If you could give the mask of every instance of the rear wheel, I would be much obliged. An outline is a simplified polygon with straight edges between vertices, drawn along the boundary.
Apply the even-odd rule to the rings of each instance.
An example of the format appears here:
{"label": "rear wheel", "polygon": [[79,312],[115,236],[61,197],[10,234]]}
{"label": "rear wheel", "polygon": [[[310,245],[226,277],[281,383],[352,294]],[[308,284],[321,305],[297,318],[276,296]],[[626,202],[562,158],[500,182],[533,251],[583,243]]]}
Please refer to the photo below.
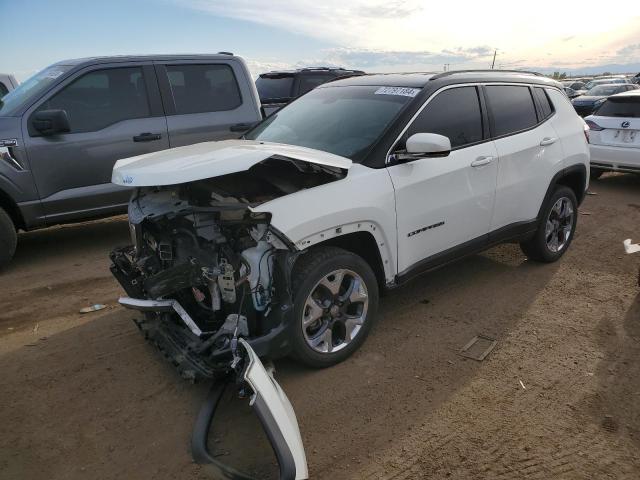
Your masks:
{"label": "rear wheel", "polygon": [[378,304],[378,287],[375,275],[369,265],[360,257],[345,250],[333,247],[320,247],[305,254],[300,258],[293,272],[294,298],[294,325],[292,325],[292,346],[294,357],[309,366],[319,368],[331,366],[344,360],[359,348],[372,328]]}
{"label": "rear wheel", "polygon": [[12,259],[16,249],[17,241],[17,233],[14,224],[10,217],[4,209],[0,208],[0,269],[6,266]]}
{"label": "rear wheel", "polygon": [[558,186],[546,203],[542,213],[542,218],[534,235],[530,240],[521,243],[521,248],[528,258],[535,261],[551,263],[559,259],[569,247],[575,231],[577,216],[577,202],[574,192],[566,186]]}

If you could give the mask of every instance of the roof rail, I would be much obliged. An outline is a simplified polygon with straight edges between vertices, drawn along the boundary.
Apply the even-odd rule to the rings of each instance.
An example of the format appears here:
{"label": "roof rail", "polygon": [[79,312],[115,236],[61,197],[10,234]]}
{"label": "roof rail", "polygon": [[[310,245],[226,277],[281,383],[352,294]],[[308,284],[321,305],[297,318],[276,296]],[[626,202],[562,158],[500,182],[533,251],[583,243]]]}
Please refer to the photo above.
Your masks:
{"label": "roof rail", "polygon": [[464,73],[488,73],[492,72],[515,73],[526,74],[538,76],[546,76],[541,73],[529,71],[519,70],[488,69],[471,69],[469,70],[453,70],[437,74],[430,78],[430,80],[436,80],[448,76],[455,74]]}
{"label": "roof rail", "polygon": [[338,67],[320,66],[314,66],[312,67],[306,67],[300,68],[300,71],[317,70],[346,70],[342,67]]}
{"label": "roof rail", "polygon": [[223,55],[228,55],[232,56],[235,55],[231,52],[225,51],[221,51],[217,53]]}

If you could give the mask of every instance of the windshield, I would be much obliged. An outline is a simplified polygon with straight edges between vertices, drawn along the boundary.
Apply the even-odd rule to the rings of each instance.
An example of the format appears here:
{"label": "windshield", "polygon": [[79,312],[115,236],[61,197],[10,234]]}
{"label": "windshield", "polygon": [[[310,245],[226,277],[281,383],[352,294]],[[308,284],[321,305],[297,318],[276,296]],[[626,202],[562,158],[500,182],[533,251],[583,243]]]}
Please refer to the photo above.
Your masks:
{"label": "windshield", "polygon": [[598,85],[617,83],[624,83],[626,82],[622,79],[614,78],[612,78],[608,79],[604,79],[594,80],[586,84],[587,89],[590,89]]}
{"label": "windshield", "polygon": [[621,92],[623,89],[623,87],[616,85],[600,85],[602,86],[597,86],[589,90],[586,94],[588,96],[606,96]]}
{"label": "windshield", "polygon": [[293,76],[267,77],[260,76],[256,81],[256,85],[261,101],[263,102],[271,100],[271,101],[281,99],[288,99],[292,97]]}
{"label": "windshield", "polygon": [[617,117],[636,118],[640,118],[640,94],[639,96],[619,97],[614,97],[609,99],[603,103],[596,113],[599,116]]}
{"label": "windshield", "polygon": [[366,86],[345,86],[343,87],[326,87],[313,90],[268,118],[247,134],[245,138],[307,147],[335,154],[349,158],[355,162],[361,162],[370,149],[403,108],[418,93],[419,89],[409,88]]}
{"label": "windshield", "polygon": [[10,92],[0,100],[0,115],[11,116],[27,102],[35,97],[39,96],[43,92],[63,74],[73,67],[69,66],[53,66],[45,69],[34,75],[22,83],[14,90]]}

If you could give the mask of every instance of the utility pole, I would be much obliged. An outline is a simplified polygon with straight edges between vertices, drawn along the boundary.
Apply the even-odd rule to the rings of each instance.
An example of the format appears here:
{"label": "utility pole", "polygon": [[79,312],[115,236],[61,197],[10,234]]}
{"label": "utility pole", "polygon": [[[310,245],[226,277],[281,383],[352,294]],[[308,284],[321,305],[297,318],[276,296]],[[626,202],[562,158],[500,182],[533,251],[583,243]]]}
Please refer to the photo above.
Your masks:
{"label": "utility pole", "polygon": [[497,51],[497,49],[495,49],[494,52],[493,60],[492,62],[491,69],[494,69],[496,57]]}

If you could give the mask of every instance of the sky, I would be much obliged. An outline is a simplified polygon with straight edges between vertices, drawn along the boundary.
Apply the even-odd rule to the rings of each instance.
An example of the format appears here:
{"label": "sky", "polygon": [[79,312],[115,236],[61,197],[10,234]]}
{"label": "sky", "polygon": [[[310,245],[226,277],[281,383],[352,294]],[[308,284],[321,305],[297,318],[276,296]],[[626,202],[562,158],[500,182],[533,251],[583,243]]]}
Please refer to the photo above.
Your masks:
{"label": "sky", "polygon": [[50,64],[64,59],[100,55],[172,53],[210,53],[230,51],[246,59],[254,75],[273,69],[328,65],[362,69],[369,72],[442,71],[446,63],[448,69],[489,68],[496,51],[496,68],[566,71],[570,73],[640,72],[640,1],[625,2],[541,0],[532,2],[493,0],[422,1],[406,0],[222,0],[0,0],[0,72],[13,74],[21,81]]}

